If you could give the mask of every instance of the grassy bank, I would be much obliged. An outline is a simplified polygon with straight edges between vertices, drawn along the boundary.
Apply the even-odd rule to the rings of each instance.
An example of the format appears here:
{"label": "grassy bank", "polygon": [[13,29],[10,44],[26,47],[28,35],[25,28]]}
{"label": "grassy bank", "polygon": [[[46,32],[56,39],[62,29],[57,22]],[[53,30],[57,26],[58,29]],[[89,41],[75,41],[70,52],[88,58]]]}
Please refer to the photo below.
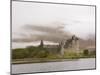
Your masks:
{"label": "grassy bank", "polygon": [[[44,63],[49,62],[57,62],[68,61],[72,61],[77,60],[82,58],[79,58],[75,59],[77,58],[69,59],[63,59],[65,58],[61,59],[62,58],[58,59],[49,59],[45,58],[39,59],[27,58],[29,59],[16,59],[12,60],[12,64],[23,64],[36,63],[42,63],[46,62]],[[81,57],[85,59],[86,58],[88,57],[86,57]],[[94,57],[89,57],[90,58],[96,58]]]}

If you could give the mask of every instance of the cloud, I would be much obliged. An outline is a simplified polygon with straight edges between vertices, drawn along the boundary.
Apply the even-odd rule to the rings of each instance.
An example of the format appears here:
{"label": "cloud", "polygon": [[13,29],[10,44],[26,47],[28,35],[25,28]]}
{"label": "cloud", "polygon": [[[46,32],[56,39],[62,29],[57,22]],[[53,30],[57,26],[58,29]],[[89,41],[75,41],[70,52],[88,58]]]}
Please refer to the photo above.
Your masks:
{"label": "cloud", "polygon": [[22,36],[18,38],[17,36],[17,38],[13,38],[12,41],[15,42],[31,42],[43,40],[48,41],[56,42],[60,42],[62,40],[68,39],[72,34],[69,32],[64,30],[65,26],[65,24],[60,22],[53,22],[53,23],[41,25],[40,24],[32,25],[25,25],[20,28],[24,30],[22,33],[21,31],[19,35]]}

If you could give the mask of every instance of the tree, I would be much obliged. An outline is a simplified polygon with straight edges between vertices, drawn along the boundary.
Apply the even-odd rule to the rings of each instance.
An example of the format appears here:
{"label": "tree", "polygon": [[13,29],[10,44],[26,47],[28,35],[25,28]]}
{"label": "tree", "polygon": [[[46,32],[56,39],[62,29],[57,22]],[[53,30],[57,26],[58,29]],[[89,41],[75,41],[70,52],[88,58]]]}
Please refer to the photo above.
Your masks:
{"label": "tree", "polygon": [[83,52],[83,54],[87,56],[88,54],[89,56],[89,52],[88,49],[85,49]]}

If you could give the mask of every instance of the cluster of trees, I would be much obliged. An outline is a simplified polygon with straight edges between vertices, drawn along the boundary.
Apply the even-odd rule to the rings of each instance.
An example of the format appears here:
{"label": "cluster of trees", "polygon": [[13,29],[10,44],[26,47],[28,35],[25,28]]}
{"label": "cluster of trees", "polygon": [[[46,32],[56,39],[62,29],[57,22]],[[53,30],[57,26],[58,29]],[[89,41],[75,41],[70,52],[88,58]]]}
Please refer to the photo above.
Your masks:
{"label": "cluster of trees", "polygon": [[17,59],[30,58],[42,58],[47,57],[49,53],[46,48],[38,47],[30,46],[26,48],[21,48],[13,49],[12,52],[12,57],[13,59]]}

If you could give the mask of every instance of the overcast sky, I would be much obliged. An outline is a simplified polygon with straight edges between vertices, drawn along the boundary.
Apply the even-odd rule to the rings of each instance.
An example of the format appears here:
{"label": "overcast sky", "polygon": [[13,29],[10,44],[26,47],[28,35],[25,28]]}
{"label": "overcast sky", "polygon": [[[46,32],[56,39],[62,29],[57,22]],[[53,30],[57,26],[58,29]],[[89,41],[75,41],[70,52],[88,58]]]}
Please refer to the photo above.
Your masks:
{"label": "overcast sky", "polygon": [[85,39],[90,34],[95,34],[95,7],[91,6],[84,6],[72,5],[54,4],[39,3],[23,2],[19,2],[13,1],[12,4],[12,48],[21,47],[26,47],[24,46],[35,44],[41,40],[49,41],[49,43],[56,42],[56,43],[64,39],[68,39],[70,36],[75,35],[78,37]]}

